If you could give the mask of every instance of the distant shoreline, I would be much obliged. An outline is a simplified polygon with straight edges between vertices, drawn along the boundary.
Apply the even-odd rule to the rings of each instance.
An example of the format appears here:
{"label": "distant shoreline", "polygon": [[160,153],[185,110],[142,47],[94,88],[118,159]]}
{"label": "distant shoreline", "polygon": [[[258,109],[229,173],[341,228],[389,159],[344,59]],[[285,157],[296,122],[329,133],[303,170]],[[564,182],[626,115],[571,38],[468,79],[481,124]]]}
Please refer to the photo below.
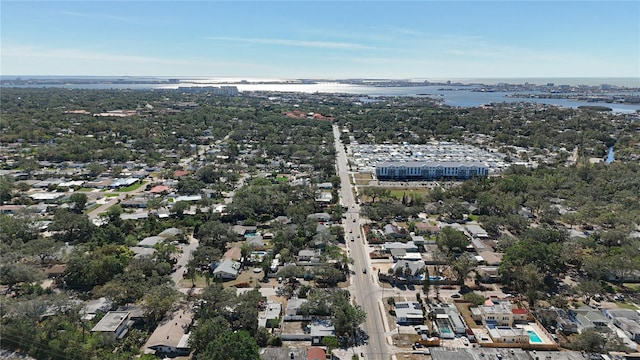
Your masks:
{"label": "distant shoreline", "polygon": [[618,78],[614,77],[600,78],[581,77],[563,78],[450,78],[388,79],[362,78],[346,79],[315,78],[285,79],[239,77],[203,77],[179,76],[174,77],[156,76],[55,76],[33,75],[0,75],[0,86],[13,85],[98,84],[140,84],[161,85],[165,84],[222,85],[242,85],[289,84],[308,84],[331,83],[385,87],[403,87],[433,85],[450,85],[461,86],[506,84],[519,85],[529,84],[539,86],[550,84],[557,86],[598,86],[605,85],[628,88],[640,88],[640,78],[628,77]]}

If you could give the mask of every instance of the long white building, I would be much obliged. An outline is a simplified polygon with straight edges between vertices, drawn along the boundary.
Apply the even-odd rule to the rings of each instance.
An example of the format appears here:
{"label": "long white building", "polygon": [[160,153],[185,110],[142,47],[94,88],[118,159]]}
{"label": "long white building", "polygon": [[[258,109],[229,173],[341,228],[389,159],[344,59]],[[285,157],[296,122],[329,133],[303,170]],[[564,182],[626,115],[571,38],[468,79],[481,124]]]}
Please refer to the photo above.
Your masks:
{"label": "long white building", "polygon": [[469,179],[475,177],[486,177],[489,173],[489,169],[486,165],[476,162],[438,162],[410,161],[408,162],[384,162],[376,164],[376,176],[378,180],[428,180],[451,179]]}

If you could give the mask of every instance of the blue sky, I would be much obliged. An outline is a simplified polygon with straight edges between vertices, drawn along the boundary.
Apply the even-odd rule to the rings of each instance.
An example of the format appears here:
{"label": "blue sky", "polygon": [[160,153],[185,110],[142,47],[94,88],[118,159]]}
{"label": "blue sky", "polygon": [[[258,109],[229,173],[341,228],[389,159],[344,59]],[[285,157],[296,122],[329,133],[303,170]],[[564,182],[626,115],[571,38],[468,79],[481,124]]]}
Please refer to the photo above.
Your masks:
{"label": "blue sky", "polygon": [[640,2],[636,1],[472,1],[282,1],[42,1],[38,2],[2,0],[0,4],[0,74],[5,75],[205,76],[279,78],[439,78],[536,77],[640,77]]}

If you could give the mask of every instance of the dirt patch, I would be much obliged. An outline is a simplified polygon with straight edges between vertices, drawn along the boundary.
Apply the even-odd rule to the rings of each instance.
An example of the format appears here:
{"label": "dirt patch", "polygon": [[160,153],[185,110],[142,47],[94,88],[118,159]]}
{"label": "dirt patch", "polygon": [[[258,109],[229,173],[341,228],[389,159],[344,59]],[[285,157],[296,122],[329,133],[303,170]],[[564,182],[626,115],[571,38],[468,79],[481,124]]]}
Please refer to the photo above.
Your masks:
{"label": "dirt patch", "polygon": [[286,334],[304,334],[303,324],[307,324],[303,322],[283,322],[283,333]]}
{"label": "dirt patch", "polygon": [[396,359],[401,360],[418,360],[431,359],[430,355],[422,354],[402,353],[402,352],[396,354]]}
{"label": "dirt patch", "polygon": [[223,287],[227,288],[228,287],[239,285],[242,287],[242,285],[247,284],[245,287],[254,287],[258,284],[262,284],[259,282],[263,277],[262,271],[261,273],[254,273],[251,269],[247,269],[242,271],[235,280],[230,281],[223,283]]}
{"label": "dirt patch", "polygon": [[471,328],[482,328],[482,326],[481,325],[477,325],[475,321],[473,320],[469,306],[471,304],[464,302],[454,302],[455,305],[459,312],[463,318],[464,322]]}
{"label": "dirt patch", "polygon": [[420,335],[414,334],[397,334],[392,336],[393,341],[397,347],[406,348],[410,348],[417,342],[421,339]]}

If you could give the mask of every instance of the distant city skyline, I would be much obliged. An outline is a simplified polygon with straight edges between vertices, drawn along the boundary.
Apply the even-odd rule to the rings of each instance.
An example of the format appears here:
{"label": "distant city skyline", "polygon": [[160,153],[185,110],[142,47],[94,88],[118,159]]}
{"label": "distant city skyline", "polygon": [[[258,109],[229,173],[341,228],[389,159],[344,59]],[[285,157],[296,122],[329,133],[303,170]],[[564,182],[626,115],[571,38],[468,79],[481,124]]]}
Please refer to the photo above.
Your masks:
{"label": "distant city skyline", "polygon": [[193,76],[273,78],[473,78],[640,77],[640,1],[473,1],[414,1],[400,2],[366,1],[335,2],[323,1],[237,1],[196,1],[188,2],[166,1],[3,1],[0,5],[0,75]]}

